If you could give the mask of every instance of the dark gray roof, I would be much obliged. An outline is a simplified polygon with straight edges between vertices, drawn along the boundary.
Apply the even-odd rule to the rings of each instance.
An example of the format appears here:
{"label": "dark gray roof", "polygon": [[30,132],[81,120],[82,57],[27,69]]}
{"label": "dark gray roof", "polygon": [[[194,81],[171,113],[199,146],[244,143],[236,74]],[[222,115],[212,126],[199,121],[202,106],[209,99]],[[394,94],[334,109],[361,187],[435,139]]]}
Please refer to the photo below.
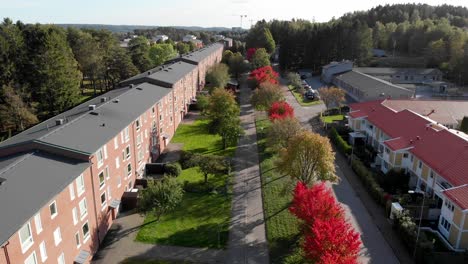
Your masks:
{"label": "dark gray roof", "polygon": [[69,122],[75,119],[88,112],[88,105],[94,105],[98,106],[102,104],[101,98],[106,97],[107,99],[111,99],[116,97],[124,93],[130,89],[127,87],[123,87],[121,88],[117,88],[106,93],[100,96],[96,97],[73,108],[65,112],[53,117],[34,126],[0,143],[0,149],[4,147],[40,139],[43,136],[51,132],[60,127],[56,125],[56,119],[65,119]]}
{"label": "dark gray roof", "polygon": [[209,56],[213,54],[213,52],[224,47],[223,44],[219,43],[214,43],[198,50],[192,52],[181,57],[184,61],[191,63],[197,64],[202,61]]}
{"label": "dark gray roof", "polygon": [[390,83],[379,79],[375,77],[368,75],[353,70],[348,72],[336,75],[335,78],[344,82],[354,87],[359,90],[368,98],[379,98],[382,94],[386,97],[399,98],[406,96],[413,96],[413,91]]}
{"label": "dark gray roof", "polygon": [[[32,153],[19,154],[0,159],[0,177],[7,179],[0,187],[0,210],[1,214],[0,227],[0,245],[9,239],[15,232],[44,206],[59,193],[63,190],[77,177],[90,166],[89,162],[70,159],[49,154],[42,152],[30,152]],[[58,208],[59,214],[61,209]]]}
{"label": "dark gray roof", "polygon": [[41,142],[43,142],[90,154],[94,153],[107,142],[108,142],[119,133],[145,111],[173,90],[147,83],[142,83],[129,90],[116,98],[120,101],[115,103],[115,100],[109,101],[91,112],[99,114],[97,115],[88,113],[73,121],[63,125],[49,134],[41,138]]}
{"label": "dark gray roof", "polygon": [[176,83],[186,76],[198,66],[182,61],[178,60],[169,64],[165,64],[165,65],[154,68],[144,73],[139,74],[135,76],[121,82],[120,85],[127,86],[125,85],[136,84],[147,82],[152,84],[170,88]]}
{"label": "dark gray roof", "polygon": [[398,74],[403,75],[407,74],[408,75],[439,75],[443,73],[438,69],[434,68],[398,68],[376,67],[355,67],[354,70],[359,71],[359,72],[371,75],[396,75]]}

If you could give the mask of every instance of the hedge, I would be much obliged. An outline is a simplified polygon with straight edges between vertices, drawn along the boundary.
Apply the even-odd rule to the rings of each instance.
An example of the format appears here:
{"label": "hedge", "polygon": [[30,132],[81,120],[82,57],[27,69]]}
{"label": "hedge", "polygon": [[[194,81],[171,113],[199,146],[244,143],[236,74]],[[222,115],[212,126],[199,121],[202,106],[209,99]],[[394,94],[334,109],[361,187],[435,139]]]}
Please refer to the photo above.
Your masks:
{"label": "hedge", "polygon": [[172,162],[174,163],[169,163],[165,164],[164,169],[166,174],[172,176],[176,176],[176,177],[180,175],[182,171],[181,165],[177,162]]}
{"label": "hedge", "polygon": [[345,154],[350,155],[352,151],[352,147],[338,134],[337,130],[333,127],[330,130],[330,137],[331,139],[335,144],[340,151]]}
{"label": "hedge", "polygon": [[367,189],[369,193],[374,199],[377,202],[384,206],[386,205],[388,195],[384,191],[377,182],[373,176],[373,172],[368,169],[356,156],[353,156],[352,163],[352,169],[360,179],[364,185]]}

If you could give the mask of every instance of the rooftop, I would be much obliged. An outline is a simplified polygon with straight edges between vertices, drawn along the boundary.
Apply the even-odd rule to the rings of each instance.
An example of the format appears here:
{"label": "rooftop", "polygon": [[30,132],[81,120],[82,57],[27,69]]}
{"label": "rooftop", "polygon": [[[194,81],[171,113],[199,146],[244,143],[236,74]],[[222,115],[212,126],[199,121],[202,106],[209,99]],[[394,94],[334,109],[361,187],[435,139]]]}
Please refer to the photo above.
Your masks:
{"label": "rooftop", "polygon": [[355,67],[354,70],[365,74],[374,75],[399,75],[397,74],[404,75],[441,75],[442,73],[439,69],[433,68],[397,68],[377,67]]}
{"label": "rooftop", "polygon": [[137,84],[146,82],[170,88],[188,74],[196,68],[196,65],[179,60],[175,60],[170,63],[160,66],[139,74],[121,82],[120,85],[125,86],[131,84]]}
{"label": "rooftop", "polygon": [[223,45],[219,43],[214,43],[198,50],[192,52],[181,57],[182,60],[193,64],[197,64],[205,59],[209,56],[213,54],[213,52],[219,49],[223,49]]}
{"label": "rooftop", "polygon": [[360,90],[366,97],[371,98],[383,98],[388,97],[397,98],[408,97],[412,96],[414,92],[410,90],[393,84],[388,82],[363,73],[354,70],[336,75],[336,78]]}
{"label": "rooftop", "polygon": [[0,246],[6,241],[26,222],[52,199],[58,193],[65,188],[88,167],[90,166],[90,162],[74,160],[37,151],[28,153],[19,154],[0,159],[0,177],[5,179],[4,183],[0,185],[0,210],[1,214],[0,229]]}
{"label": "rooftop", "polygon": [[468,184],[464,185],[446,190],[444,192],[445,195],[456,204],[463,210],[464,210],[468,209]]}

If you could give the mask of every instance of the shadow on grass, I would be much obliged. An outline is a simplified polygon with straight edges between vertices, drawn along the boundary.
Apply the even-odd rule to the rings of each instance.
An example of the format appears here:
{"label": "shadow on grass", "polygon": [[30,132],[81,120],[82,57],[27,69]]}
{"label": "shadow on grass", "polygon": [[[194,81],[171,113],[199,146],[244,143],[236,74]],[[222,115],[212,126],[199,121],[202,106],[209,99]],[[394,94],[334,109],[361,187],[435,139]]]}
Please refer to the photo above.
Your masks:
{"label": "shadow on grass", "polygon": [[270,257],[271,263],[276,264],[276,263],[280,264],[285,263],[285,259],[289,258],[293,254],[295,254],[295,252],[299,246],[301,236],[298,234],[293,236],[287,237],[283,237],[275,239],[269,241]]}

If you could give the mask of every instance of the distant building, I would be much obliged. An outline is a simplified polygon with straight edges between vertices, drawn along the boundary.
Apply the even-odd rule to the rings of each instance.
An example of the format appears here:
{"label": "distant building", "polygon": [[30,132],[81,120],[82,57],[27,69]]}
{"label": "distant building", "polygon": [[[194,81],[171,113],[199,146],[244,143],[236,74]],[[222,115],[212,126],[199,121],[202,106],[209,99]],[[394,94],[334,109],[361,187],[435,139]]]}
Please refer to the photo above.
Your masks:
{"label": "distant building", "polygon": [[374,67],[356,67],[355,70],[365,74],[369,75],[388,81],[392,83],[425,83],[442,80],[442,73],[439,69],[431,68],[396,68]]}
{"label": "distant building", "polygon": [[188,35],[184,36],[182,41],[185,42],[190,42],[196,40],[196,36],[192,35]]}
{"label": "distant building", "polygon": [[334,75],[352,70],[353,66],[353,62],[346,60],[339,62],[334,61],[327,65],[323,66],[322,70],[321,79],[326,83],[331,83],[334,76]]}
{"label": "distant building", "polygon": [[231,48],[233,44],[233,39],[231,38],[225,38],[219,41],[219,42],[225,45],[223,46],[226,48]]}
{"label": "distant building", "polygon": [[214,35],[213,37],[215,40],[216,41],[220,41],[225,39],[225,36],[224,35],[216,34],[218,35]]}
{"label": "distant building", "polygon": [[120,42],[119,45],[120,47],[124,48],[128,48],[130,40],[132,39],[130,38],[126,38]]}
{"label": "distant building", "polygon": [[373,57],[385,57],[387,56],[385,51],[381,49],[372,49],[372,53]]}
{"label": "distant building", "polygon": [[157,35],[151,39],[153,40],[151,41],[155,42],[159,42],[159,41],[163,42],[169,39],[170,38],[166,35]]}

